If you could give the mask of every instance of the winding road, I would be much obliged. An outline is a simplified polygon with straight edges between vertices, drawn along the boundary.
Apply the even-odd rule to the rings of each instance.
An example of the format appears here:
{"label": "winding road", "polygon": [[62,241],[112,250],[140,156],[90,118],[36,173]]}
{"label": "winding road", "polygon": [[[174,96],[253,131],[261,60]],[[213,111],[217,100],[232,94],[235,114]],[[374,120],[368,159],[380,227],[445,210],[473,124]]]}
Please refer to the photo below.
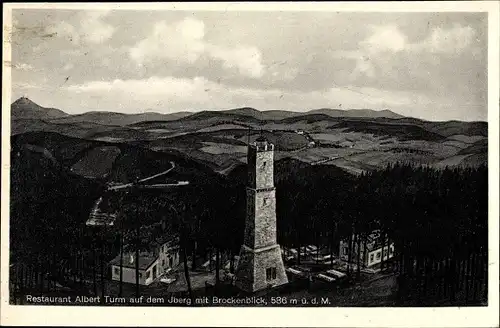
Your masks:
{"label": "winding road", "polygon": [[[144,178],[135,182],[125,184],[117,185],[113,185],[108,187],[108,190],[117,190],[131,187],[135,184],[137,184],[145,182],[153,179],[167,174],[172,171],[175,167],[175,163],[171,161],[170,164],[173,166],[167,170],[149,177]],[[171,186],[184,185],[190,183],[184,181],[182,185],[180,181],[176,184],[163,184],[163,186]],[[154,186],[160,186],[158,185],[151,185]]]}
{"label": "winding road", "polygon": [[[176,167],[174,162],[170,161],[172,167],[167,170],[131,183],[116,185],[112,185],[108,186],[107,191],[113,191],[120,190],[133,187],[140,189],[162,189],[170,187],[174,187],[183,186],[189,185],[189,181],[177,181],[176,183],[154,184],[150,185],[142,184],[142,183],[167,174],[173,170]],[[100,205],[102,201],[102,195],[95,203],[89,218],[86,223],[87,226],[94,226],[113,225],[116,218],[116,214],[101,213],[100,209]]]}

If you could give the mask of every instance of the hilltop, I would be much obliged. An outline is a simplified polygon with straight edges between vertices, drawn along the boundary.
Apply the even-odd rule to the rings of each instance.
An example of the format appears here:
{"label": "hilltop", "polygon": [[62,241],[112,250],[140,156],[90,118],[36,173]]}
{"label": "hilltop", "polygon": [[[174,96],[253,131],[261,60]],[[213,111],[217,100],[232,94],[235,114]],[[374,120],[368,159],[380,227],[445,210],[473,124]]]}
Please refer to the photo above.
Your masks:
{"label": "hilltop", "polygon": [[29,99],[25,97],[21,97],[14,102],[11,106],[11,117],[14,119],[53,119],[57,118],[66,117],[70,115],[61,110],[53,108],[46,108],[39,105],[35,103]]}
{"label": "hilltop", "polygon": [[374,118],[386,118],[395,119],[404,118],[404,116],[400,115],[389,110],[382,110],[378,111],[369,109],[355,109],[345,110],[335,109],[323,108],[321,109],[312,110],[307,113],[312,114],[322,114],[327,115],[333,117],[343,117]]}

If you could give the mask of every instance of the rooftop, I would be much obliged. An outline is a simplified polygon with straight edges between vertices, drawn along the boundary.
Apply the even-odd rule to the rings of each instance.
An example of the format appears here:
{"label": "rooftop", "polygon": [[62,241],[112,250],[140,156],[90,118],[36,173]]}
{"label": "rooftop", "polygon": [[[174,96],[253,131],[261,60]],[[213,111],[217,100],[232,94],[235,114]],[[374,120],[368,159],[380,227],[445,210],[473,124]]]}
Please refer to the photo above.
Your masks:
{"label": "rooftop", "polygon": [[386,239],[384,242],[380,237],[380,231],[376,230],[369,235],[367,239],[367,249],[370,251],[376,250],[382,248],[382,243],[384,243],[384,247],[387,247],[389,242],[390,241]]}
{"label": "rooftop", "polygon": [[[151,253],[143,253],[139,255],[139,270],[147,270],[158,258],[158,256],[155,256]],[[123,255],[123,267],[135,269],[136,268],[135,255],[134,253],[128,253]],[[110,265],[120,266],[120,254],[118,254],[114,259],[110,261]],[[133,262],[130,261],[131,257],[131,256],[135,257]]]}
{"label": "rooftop", "polygon": [[[380,232],[379,230],[375,230],[367,236],[366,241],[366,247],[368,251],[372,251],[378,249],[382,247],[382,241],[380,237]],[[385,246],[387,246],[388,241],[386,239],[385,244],[386,242]]]}
{"label": "rooftop", "polygon": [[161,246],[167,243],[170,244],[174,244],[174,245],[179,243],[179,238],[176,234],[172,234],[164,233],[165,234],[158,235],[155,239],[155,243],[159,246]]}

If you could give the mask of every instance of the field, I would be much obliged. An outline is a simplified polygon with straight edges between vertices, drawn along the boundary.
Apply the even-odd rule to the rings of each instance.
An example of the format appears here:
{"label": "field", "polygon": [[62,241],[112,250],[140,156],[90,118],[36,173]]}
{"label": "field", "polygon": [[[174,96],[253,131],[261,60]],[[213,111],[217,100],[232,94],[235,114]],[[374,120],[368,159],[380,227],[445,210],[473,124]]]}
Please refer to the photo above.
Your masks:
{"label": "field", "polygon": [[[20,113],[18,118],[14,113],[12,123],[12,134],[21,136],[28,132],[52,133],[51,135],[63,135],[85,140],[72,147],[63,145],[60,149],[67,154],[62,158],[69,158],[82,152],[88,152],[89,160],[82,158],[80,164],[75,164],[74,171],[87,176],[103,177],[112,162],[110,155],[97,156],[98,152],[91,152],[91,142],[102,141],[106,146],[121,145],[132,145],[157,152],[182,154],[209,167],[216,172],[226,174],[236,165],[246,161],[246,145],[262,135],[275,145],[275,159],[292,158],[311,164],[323,164],[334,165],[352,173],[358,173],[383,167],[392,163],[401,162],[430,165],[439,168],[450,166],[478,166],[487,162],[487,122],[430,122],[412,118],[401,117],[390,112],[382,114],[368,110],[345,111],[322,109],[303,114],[281,111],[260,112],[251,108],[245,108],[216,112],[182,113],[163,116],[157,113],[130,115],[106,112],[95,112],[71,116],[66,115],[42,117],[37,104],[16,102],[14,109]],[[91,165],[97,161],[104,161],[99,165]],[[30,111],[38,111],[30,117]],[[49,144],[47,150],[53,152]]]}
{"label": "field", "polygon": [[245,146],[241,146],[221,143],[207,142],[203,142],[203,146],[200,150],[207,153],[212,154],[218,155],[221,154],[227,154],[240,153],[245,154],[246,152],[246,148]]}

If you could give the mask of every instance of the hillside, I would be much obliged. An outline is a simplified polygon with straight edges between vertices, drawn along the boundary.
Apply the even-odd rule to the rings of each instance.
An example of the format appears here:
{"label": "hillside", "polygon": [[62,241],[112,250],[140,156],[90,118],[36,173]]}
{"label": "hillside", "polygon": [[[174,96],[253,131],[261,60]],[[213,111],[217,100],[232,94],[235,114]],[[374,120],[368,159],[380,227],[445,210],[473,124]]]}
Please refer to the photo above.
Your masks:
{"label": "hillside", "polygon": [[395,119],[404,118],[404,116],[400,115],[388,110],[384,110],[378,111],[367,109],[351,109],[347,110],[333,109],[324,108],[322,109],[318,109],[307,112],[309,114],[322,114],[327,115],[333,117],[347,117],[370,118],[386,118]]}
{"label": "hillside", "polygon": [[285,118],[301,115],[304,113],[281,110],[272,110],[260,111],[253,108],[246,107],[240,108],[223,111],[221,111],[222,113],[238,115],[239,116],[247,116],[255,118],[259,120],[281,120]]}
{"label": "hillside", "polygon": [[[314,165],[332,165],[354,174],[383,168],[388,164],[399,162],[433,166],[441,168],[448,166],[478,166],[487,162],[487,140],[488,124],[484,122],[434,122],[404,117],[388,111],[376,111],[365,109],[342,110],[320,109],[304,113],[285,111],[261,111],[248,107],[224,111],[203,111],[195,113],[184,112],[170,115],[148,113],[131,115],[109,112],[91,112],[79,115],[66,115],[54,118],[40,117],[40,110],[23,112],[25,116],[35,113],[32,117],[12,118],[12,135],[34,132],[48,132],[90,141],[100,141],[120,148],[132,146],[160,153],[176,153],[206,166],[218,173],[227,174],[240,164],[246,162],[246,145],[262,134],[276,146],[275,159],[293,159]],[[25,98],[13,104],[13,110],[22,103],[31,108],[40,107]],[[122,156],[115,148],[104,148],[103,151]],[[102,172],[97,176],[106,176],[107,164],[102,164]]]}
{"label": "hillside", "polygon": [[488,133],[488,126],[486,122],[470,122],[450,121],[445,122],[426,122],[422,124],[428,131],[435,132],[447,137],[454,135],[481,136],[487,137]]}
{"label": "hillside", "polygon": [[252,123],[257,123],[261,121],[261,120],[253,115],[248,115],[251,114],[247,111],[241,113],[241,111],[237,111],[233,112],[229,111],[202,111],[179,119],[176,121],[184,121],[182,122],[191,121],[212,120],[216,119],[221,120],[230,120],[247,122]]}
{"label": "hillside", "polygon": [[47,108],[40,106],[29,99],[24,97],[21,97],[14,102],[11,106],[11,119],[52,119],[66,117],[70,115],[58,109],[52,108]]}
{"label": "hillside", "polygon": [[113,112],[95,111],[69,116],[53,120],[53,123],[63,124],[67,124],[83,122],[89,122],[103,125],[116,126],[124,126],[134,124],[139,122],[156,121],[165,121],[176,120],[193,114],[189,112],[182,112],[170,114],[164,114],[152,112],[148,112],[136,114],[126,114]]}
{"label": "hillside", "polygon": [[371,122],[352,120],[345,120],[334,126],[336,128],[346,128],[346,131],[359,132],[381,136],[387,135],[396,137],[401,140],[417,140],[436,141],[445,139],[445,137],[434,132],[429,131],[422,127],[414,124],[398,124],[382,123],[370,121]]}
{"label": "hillside", "polygon": [[[33,153],[41,153],[48,154],[56,160],[57,167],[68,174],[74,174],[84,177],[99,177],[104,178],[108,181],[127,183],[139,178],[159,173],[164,168],[169,168],[171,160],[178,164],[172,177],[182,179],[199,179],[206,181],[217,177],[210,168],[185,156],[181,153],[175,151],[167,152],[157,152],[128,144],[120,144],[82,139],[69,137],[55,133],[39,132],[31,132],[11,137],[12,160],[17,162],[18,158],[14,156],[18,152],[23,153],[27,156]],[[103,170],[102,165],[107,167],[105,174],[95,174]],[[100,153],[110,149],[117,149],[105,155]],[[42,151],[34,151],[34,147]],[[76,171],[75,167],[80,167]]]}
{"label": "hillside", "polygon": [[[209,167],[192,160],[177,152],[161,153],[126,144],[115,144],[68,137],[56,133],[34,132],[11,137],[10,208],[11,262],[24,261],[31,258],[50,259],[48,255],[66,259],[73,252],[89,251],[88,247],[77,242],[81,236],[81,232],[91,233],[85,223],[96,200],[103,197],[101,211],[114,213],[120,211],[124,215],[119,218],[136,219],[136,213],[127,212],[128,204],[136,204],[140,207],[141,221],[146,225],[152,225],[164,220],[168,227],[174,227],[174,221],[168,212],[170,204],[195,203],[202,207],[208,207],[216,202],[225,205],[228,197],[225,193],[227,182],[224,178],[214,173]],[[172,189],[167,192],[160,189],[139,189],[132,195],[125,192],[106,192],[106,184],[110,182],[126,183],[159,173],[171,167],[171,161],[175,162],[176,168],[166,176],[151,180],[152,184],[170,183],[174,181],[189,181],[190,184],[177,191]],[[188,216],[185,220],[191,220],[195,216]]]}

